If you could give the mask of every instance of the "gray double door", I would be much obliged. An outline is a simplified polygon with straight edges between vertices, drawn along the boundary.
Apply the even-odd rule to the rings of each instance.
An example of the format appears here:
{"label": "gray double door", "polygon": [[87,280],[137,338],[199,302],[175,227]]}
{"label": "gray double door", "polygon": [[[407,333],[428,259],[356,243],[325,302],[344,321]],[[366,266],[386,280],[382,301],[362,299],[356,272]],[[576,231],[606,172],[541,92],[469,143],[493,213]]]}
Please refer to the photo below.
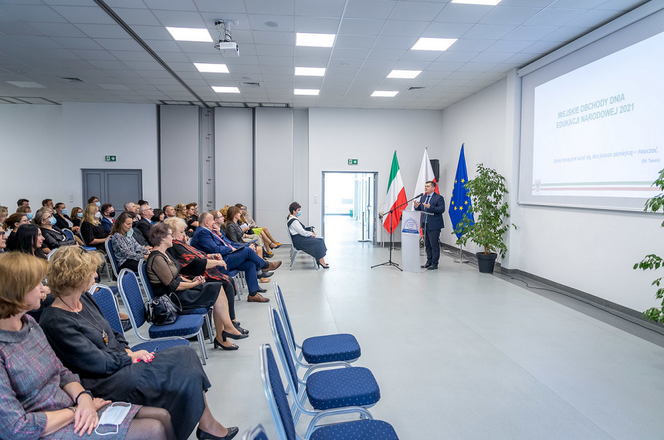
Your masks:
{"label": "gray double door", "polygon": [[[101,203],[111,203],[118,213],[124,210],[123,206],[125,202],[136,202],[143,198],[142,177],[142,170],[138,169],[82,169],[83,208],[91,196],[97,196]],[[152,201],[151,202],[156,203],[159,201]]]}

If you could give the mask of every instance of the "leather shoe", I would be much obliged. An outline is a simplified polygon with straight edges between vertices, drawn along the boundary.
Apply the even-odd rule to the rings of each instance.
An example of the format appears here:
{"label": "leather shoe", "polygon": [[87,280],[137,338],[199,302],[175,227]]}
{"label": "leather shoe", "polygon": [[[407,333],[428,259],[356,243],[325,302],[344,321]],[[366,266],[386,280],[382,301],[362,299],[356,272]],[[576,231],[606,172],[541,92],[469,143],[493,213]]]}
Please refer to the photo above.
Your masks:
{"label": "leather shoe", "polygon": [[426,264],[421,266],[421,268],[429,268],[431,265],[431,263],[426,263]]}
{"label": "leather shoe", "polygon": [[274,255],[273,253],[269,254],[264,252],[262,258],[265,260],[272,258]]}
{"label": "leather shoe", "polygon": [[269,278],[258,278],[259,283],[268,283],[270,282]]}
{"label": "leather shoe", "polygon": [[438,265],[431,265],[426,269],[429,270],[436,270],[438,269]]}
{"label": "leather shoe", "polygon": [[271,277],[274,273],[275,272],[269,272],[263,271],[259,273],[258,276],[262,278],[267,278]]}
{"label": "leather shoe", "polygon": [[266,269],[269,271],[273,271],[277,269],[281,266],[282,262],[283,261],[279,260],[277,261],[271,262],[270,261],[268,266]]}
{"label": "leather shoe", "polygon": [[241,332],[241,334],[239,335],[234,335],[229,333],[224,330],[222,332],[222,336],[225,338],[235,339],[236,340],[243,339],[248,337],[248,335]]}
{"label": "leather shoe", "polygon": [[226,436],[222,437],[218,436],[215,436],[204,431],[197,427],[196,433],[196,437],[201,440],[231,440],[236,436],[239,431],[239,427],[227,427],[228,432]]}
{"label": "leather shoe", "polygon": [[[247,301],[248,302],[257,302],[262,303],[269,302],[269,299],[264,297],[259,293],[256,293],[256,294],[252,296],[248,296]],[[265,291],[264,288],[263,291]]]}

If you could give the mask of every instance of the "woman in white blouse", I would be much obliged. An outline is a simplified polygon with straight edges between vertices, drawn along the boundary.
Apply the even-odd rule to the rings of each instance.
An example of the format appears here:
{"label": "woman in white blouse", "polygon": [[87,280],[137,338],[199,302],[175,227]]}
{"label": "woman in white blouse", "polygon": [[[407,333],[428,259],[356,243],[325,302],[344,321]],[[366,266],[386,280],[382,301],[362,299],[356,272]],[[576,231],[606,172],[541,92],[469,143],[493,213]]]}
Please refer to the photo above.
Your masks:
{"label": "woman in white blouse", "polygon": [[294,202],[289,205],[289,215],[287,219],[288,230],[291,235],[293,244],[295,248],[313,256],[317,260],[317,264],[325,269],[330,267],[324,260],[327,249],[323,239],[316,237],[312,227],[305,227],[298,218],[301,212],[301,204]]}

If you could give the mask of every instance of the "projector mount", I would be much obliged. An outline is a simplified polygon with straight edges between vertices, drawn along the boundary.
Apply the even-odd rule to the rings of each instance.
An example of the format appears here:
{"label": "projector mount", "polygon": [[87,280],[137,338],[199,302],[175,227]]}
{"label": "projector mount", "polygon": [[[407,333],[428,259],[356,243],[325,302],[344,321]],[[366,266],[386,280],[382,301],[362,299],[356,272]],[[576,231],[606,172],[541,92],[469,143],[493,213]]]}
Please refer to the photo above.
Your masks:
{"label": "projector mount", "polygon": [[215,26],[219,33],[217,40],[214,45],[215,49],[222,51],[231,51],[239,56],[239,47],[237,43],[233,40],[232,35],[230,28],[231,25],[237,25],[240,23],[236,20],[224,20],[220,19],[215,21]]}

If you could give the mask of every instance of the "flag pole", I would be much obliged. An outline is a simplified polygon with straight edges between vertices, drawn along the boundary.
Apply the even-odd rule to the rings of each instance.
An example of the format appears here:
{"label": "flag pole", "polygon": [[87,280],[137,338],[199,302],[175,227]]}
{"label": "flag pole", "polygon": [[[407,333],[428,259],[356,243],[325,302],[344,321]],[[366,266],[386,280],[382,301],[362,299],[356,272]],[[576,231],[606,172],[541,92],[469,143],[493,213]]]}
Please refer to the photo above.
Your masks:
{"label": "flag pole", "polygon": [[459,248],[459,257],[453,260],[456,263],[468,263],[469,261],[463,258],[463,245],[461,244]]}

